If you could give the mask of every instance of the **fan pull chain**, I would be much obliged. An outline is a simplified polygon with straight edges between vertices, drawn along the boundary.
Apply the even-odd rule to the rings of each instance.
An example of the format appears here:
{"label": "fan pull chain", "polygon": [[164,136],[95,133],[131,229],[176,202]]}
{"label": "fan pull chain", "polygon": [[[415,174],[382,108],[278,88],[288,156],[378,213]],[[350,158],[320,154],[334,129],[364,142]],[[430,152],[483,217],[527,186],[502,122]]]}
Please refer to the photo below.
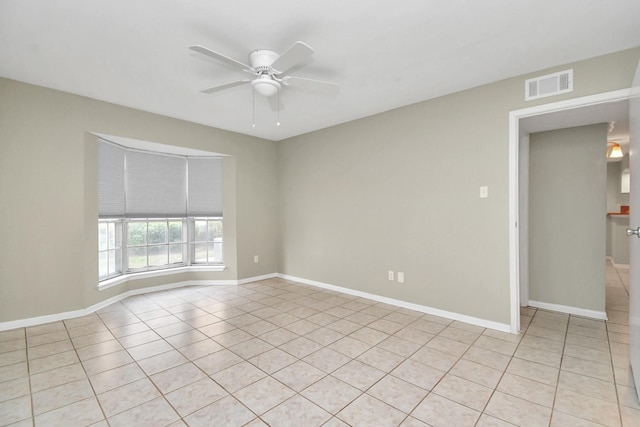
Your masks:
{"label": "fan pull chain", "polygon": [[253,106],[252,110],[253,116],[252,121],[253,119],[252,126],[254,129],[256,125],[255,124],[255,90],[252,90],[253,100]]}

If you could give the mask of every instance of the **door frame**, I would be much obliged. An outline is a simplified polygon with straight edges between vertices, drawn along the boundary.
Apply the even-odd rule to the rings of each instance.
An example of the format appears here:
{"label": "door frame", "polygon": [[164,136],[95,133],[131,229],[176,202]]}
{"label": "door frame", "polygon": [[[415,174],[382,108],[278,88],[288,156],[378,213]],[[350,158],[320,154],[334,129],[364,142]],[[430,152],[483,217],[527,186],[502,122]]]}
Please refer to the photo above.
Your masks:
{"label": "door frame", "polygon": [[[522,238],[520,234],[520,191],[521,169],[520,162],[528,158],[528,147],[526,143],[522,151],[520,147],[521,138],[528,140],[528,135],[520,127],[520,120],[528,117],[586,107],[601,104],[622,101],[640,95],[640,91],[637,87],[607,92],[514,110],[509,112],[509,263],[510,301],[510,332],[515,334],[520,332],[520,303],[521,285],[523,296],[528,296],[528,280],[521,280],[520,275],[521,271],[528,271],[528,259],[520,259],[522,252],[526,253],[526,248],[528,244],[528,236],[524,227]],[[529,224],[524,224],[525,228]]]}

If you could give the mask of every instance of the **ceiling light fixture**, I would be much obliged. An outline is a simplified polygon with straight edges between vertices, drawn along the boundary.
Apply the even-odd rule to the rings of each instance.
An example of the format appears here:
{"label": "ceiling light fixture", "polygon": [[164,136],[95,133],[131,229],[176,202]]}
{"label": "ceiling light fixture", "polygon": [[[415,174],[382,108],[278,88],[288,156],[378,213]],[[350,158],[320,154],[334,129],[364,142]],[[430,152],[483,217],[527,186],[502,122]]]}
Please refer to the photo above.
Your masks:
{"label": "ceiling light fixture", "polygon": [[271,76],[267,74],[263,74],[258,78],[250,82],[253,88],[253,89],[261,95],[265,97],[270,97],[274,95],[280,91],[281,85],[278,81],[274,80]]}
{"label": "ceiling light fixture", "polygon": [[624,156],[619,143],[609,141],[608,143],[607,141],[607,146],[606,157],[609,158],[614,159],[621,158]]}

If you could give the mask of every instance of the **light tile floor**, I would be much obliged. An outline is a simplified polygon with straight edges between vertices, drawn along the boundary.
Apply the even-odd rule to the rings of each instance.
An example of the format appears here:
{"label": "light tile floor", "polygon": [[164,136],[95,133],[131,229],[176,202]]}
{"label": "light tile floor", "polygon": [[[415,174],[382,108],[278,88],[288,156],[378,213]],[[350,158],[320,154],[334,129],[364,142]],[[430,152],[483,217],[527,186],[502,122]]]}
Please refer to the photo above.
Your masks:
{"label": "light tile floor", "polygon": [[522,308],[522,335],[515,336],[334,292],[276,279],[239,286],[219,287],[192,287],[131,297],[88,316],[45,325],[0,332],[0,425],[24,426],[168,426],[404,426],[640,426],[640,408],[630,373],[628,355],[628,294],[624,275],[607,265],[607,309],[610,321],[603,322],[532,308]]}

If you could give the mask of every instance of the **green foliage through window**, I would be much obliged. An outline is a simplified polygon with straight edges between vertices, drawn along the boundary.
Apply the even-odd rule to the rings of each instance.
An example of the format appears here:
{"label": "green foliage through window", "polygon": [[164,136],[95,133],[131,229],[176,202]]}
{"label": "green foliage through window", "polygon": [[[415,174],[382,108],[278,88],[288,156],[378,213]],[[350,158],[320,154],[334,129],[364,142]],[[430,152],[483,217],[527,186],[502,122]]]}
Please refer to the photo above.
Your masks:
{"label": "green foliage through window", "polygon": [[98,224],[99,268],[100,281],[128,272],[135,272],[197,264],[222,264],[223,260],[222,246],[223,240],[222,218],[179,218],[177,219],[124,219],[100,220]]}

